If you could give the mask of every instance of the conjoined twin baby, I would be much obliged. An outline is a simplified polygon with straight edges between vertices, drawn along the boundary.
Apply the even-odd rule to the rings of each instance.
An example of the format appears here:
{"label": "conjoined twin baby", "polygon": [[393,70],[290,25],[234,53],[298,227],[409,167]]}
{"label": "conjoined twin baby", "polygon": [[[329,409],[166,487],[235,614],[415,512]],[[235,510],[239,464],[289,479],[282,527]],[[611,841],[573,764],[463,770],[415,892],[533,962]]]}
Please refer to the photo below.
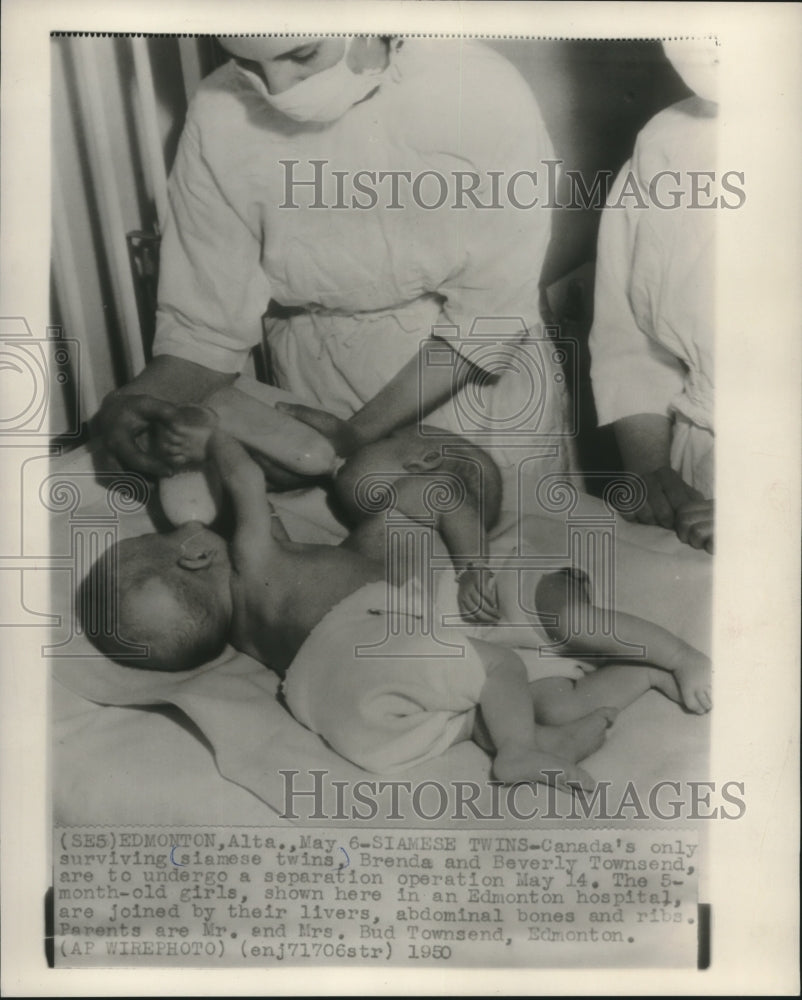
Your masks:
{"label": "conjoined twin baby", "polygon": [[[335,751],[366,770],[390,775],[439,755],[456,742],[473,739],[492,755],[494,778],[505,783],[530,781],[591,790],[596,783],[577,763],[600,747],[618,711],[653,687],[697,714],[711,709],[711,666],[707,657],[665,629],[639,617],[614,611],[608,635],[584,623],[601,620],[588,576],[580,567],[521,571],[517,551],[493,571],[488,561],[488,533],[500,514],[500,476],[490,456],[459,436],[427,426],[407,426],[353,454],[330,478],[332,498],[352,530],[340,545],[299,543],[290,538],[269,500],[262,468],[230,431],[235,424],[204,407],[187,407],[165,433],[166,449],[181,462],[206,462],[226,493],[233,523],[228,538],[193,519],[171,531],[127,539],[96,563],[82,586],[92,595],[117,593],[115,635],[89,634],[101,651],[130,665],[163,671],[187,671],[213,660],[229,644],[280,673],[286,704],[299,722],[322,737]],[[443,630],[439,595],[425,564],[434,534],[444,542],[457,576],[458,626]],[[509,643],[603,665],[579,677],[549,676],[530,682],[524,662]],[[518,533],[536,544],[537,519],[523,518]],[[147,650],[140,659],[120,658],[135,643]]]}

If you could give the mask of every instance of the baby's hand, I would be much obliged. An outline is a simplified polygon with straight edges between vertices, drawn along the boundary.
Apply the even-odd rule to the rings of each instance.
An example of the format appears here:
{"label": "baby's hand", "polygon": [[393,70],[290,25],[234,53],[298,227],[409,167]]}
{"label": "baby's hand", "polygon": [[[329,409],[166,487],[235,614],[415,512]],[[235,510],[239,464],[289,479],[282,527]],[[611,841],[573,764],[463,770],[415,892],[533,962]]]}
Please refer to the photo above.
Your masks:
{"label": "baby's hand", "polygon": [[689,710],[698,714],[704,714],[712,709],[712,700],[711,665],[708,658],[699,652],[697,657],[679,666],[672,671],[679,687],[683,703]]}
{"label": "baby's hand", "polygon": [[217,424],[217,417],[213,410],[200,406],[191,405],[180,408],[173,420],[160,422],[155,430],[153,444],[155,451],[175,468],[202,462],[206,459],[209,439]]}
{"label": "baby's hand", "polygon": [[494,573],[482,566],[468,566],[458,577],[458,606],[462,617],[468,621],[487,624],[495,624],[500,616],[496,579]]}

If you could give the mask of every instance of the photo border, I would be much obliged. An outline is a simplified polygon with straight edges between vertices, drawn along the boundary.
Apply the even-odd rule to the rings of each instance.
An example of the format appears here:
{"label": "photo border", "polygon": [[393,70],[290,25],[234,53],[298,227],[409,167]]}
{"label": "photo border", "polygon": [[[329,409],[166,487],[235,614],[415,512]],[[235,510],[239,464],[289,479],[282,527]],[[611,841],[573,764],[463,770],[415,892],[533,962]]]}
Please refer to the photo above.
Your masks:
{"label": "photo border", "polygon": [[390,32],[507,37],[659,38],[716,35],[722,50],[721,164],[746,172],[747,201],[739,212],[721,213],[716,287],[729,289],[727,300],[717,294],[718,319],[716,438],[718,472],[714,652],[716,706],[713,718],[711,777],[745,781],[748,812],[740,822],[710,824],[706,896],[714,905],[710,970],[490,970],[479,972],[354,969],[145,969],[82,971],[45,968],[43,944],[43,898],[50,879],[48,679],[29,629],[5,629],[2,686],[3,989],[6,995],[248,995],[316,993],[390,993],[717,994],[796,994],[798,986],[798,884],[799,798],[798,664],[800,459],[799,397],[802,236],[799,185],[802,78],[797,56],[802,39],[799,4],[649,4],[393,2],[279,3],[246,1],[170,3],[141,0],[104,6],[75,0],[4,0],[2,12],[2,316],[23,316],[37,337],[49,326],[49,32],[59,30],[183,33],[258,31],[303,33]]}

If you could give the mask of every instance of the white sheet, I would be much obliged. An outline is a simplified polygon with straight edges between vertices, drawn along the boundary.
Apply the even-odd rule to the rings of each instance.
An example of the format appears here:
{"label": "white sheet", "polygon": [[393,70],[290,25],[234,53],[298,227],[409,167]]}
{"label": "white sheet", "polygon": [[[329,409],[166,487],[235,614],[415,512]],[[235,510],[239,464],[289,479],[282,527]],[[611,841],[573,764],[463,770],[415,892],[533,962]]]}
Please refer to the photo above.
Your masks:
{"label": "white sheet", "polygon": [[[298,724],[276,698],[277,677],[244,654],[228,650],[218,661],[189,674],[154,674],[114,664],[94,654],[53,661],[54,817],[63,823],[243,823],[275,822],[284,805],[284,784],[279,769],[326,769],[339,780],[360,780],[369,776],[336,756],[318,737]],[[627,574],[618,573],[619,608],[651,617],[703,649],[708,649],[712,558],[682,545],[667,531],[618,522],[619,560],[626,558]],[[690,714],[652,691],[619,716],[603,748],[584,763],[593,776],[623,783],[632,780],[645,789],[661,778],[680,781],[705,774],[710,721]],[[301,540],[334,541],[342,532],[326,508],[322,492],[274,497],[291,535]],[[489,776],[489,758],[473,744],[460,744],[439,759],[403,775],[404,780],[483,781]],[[151,521],[145,510],[119,516],[120,537],[150,530]],[[82,517],[106,508],[103,487],[83,485]],[[65,477],[89,470],[91,456],[77,451],[61,464]],[[70,617],[68,587],[53,596],[58,609]],[[68,515],[58,515],[53,525],[53,540],[69,530]],[[600,509],[600,501],[586,500],[587,512]],[[555,517],[556,538],[565,526]]]}

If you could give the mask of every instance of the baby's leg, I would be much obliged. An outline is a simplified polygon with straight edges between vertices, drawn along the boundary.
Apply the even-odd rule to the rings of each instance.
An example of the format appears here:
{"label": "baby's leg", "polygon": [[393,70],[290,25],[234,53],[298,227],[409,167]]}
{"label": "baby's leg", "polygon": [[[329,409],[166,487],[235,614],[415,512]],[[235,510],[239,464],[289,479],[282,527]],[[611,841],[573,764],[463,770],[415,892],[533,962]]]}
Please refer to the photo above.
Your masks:
{"label": "baby's leg", "polygon": [[[544,575],[537,585],[535,597],[539,614],[556,619],[556,625],[546,625],[547,631],[565,654],[583,658],[593,657],[616,661],[625,660],[643,665],[650,664],[671,672],[676,680],[683,704],[690,710],[699,713],[709,711],[712,705],[710,692],[711,668],[709,659],[677,636],[653,622],[619,611],[612,612],[609,631],[593,628],[593,622],[600,620],[603,610],[593,606],[581,575],[558,572]],[[633,656],[634,647],[642,646],[642,652]]]}
{"label": "baby's leg", "polygon": [[567,725],[539,727],[535,725],[531,696],[524,664],[513,650],[485,643],[480,640],[470,640],[478,652],[487,671],[487,677],[480,696],[481,715],[491,743],[495,750],[494,775],[506,784],[520,781],[538,781],[570,789],[570,781],[588,789],[595,787],[595,781],[575,763],[596,750],[604,740],[604,732],[615,716],[614,710],[601,708]]}
{"label": "baby's leg", "polygon": [[545,631],[543,619],[534,609],[528,611],[522,598],[522,590],[530,590],[530,604],[534,604],[534,589],[528,586],[526,574],[522,578],[516,570],[514,556],[507,564],[496,572],[496,583],[498,599],[499,620],[493,624],[483,625],[472,625],[472,634],[479,635],[484,642],[518,648],[537,648],[554,644]]}
{"label": "baby's leg", "polygon": [[675,701],[681,701],[679,688],[671,673],[656,668],[615,665],[603,667],[575,681],[558,677],[533,681],[530,686],[535,708],[535,718],[537,722],[549,725],[559,725],[579,719],[600,708],[607,707],[621,710],[652,688],[659,690]]}

